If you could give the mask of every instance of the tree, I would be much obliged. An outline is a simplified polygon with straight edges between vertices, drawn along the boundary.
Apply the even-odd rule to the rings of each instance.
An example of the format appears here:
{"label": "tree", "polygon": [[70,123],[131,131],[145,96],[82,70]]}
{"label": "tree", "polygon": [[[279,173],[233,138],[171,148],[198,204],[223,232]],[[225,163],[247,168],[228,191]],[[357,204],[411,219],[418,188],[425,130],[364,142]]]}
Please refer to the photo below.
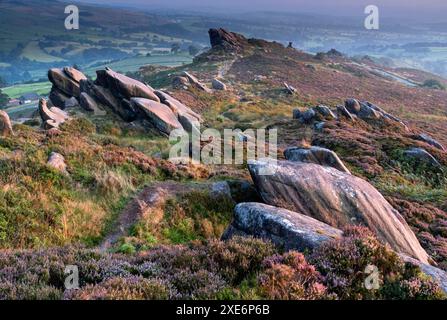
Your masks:
{"label": "tree", "polygon": [[446,86],[444,85],[439,81],[435,79],[429,79],[425,81],[424,82],[422,85],[424,87],[434,89],[445,90],[446,88]]}
{"label": "tree", "polygon": [[173,43],[171,47],[171,53],[178,53],[180,50],[180,45],[177,43]]}
{"label": "tree", "polygon": [[5,108],[8,103],[9,99],[8,95],[4,94],[1,90],[0,88],[0,108]]}
{"label": "tree", "polygon": [[199,48],[193,45],[191,45],[188,47],[189,53],[192,57],[193,56],[197,55],[199,51]]}
{"label": "tree", "polygon": [[0,76],[0,88],[6,87],[7,84],[5,80]]}

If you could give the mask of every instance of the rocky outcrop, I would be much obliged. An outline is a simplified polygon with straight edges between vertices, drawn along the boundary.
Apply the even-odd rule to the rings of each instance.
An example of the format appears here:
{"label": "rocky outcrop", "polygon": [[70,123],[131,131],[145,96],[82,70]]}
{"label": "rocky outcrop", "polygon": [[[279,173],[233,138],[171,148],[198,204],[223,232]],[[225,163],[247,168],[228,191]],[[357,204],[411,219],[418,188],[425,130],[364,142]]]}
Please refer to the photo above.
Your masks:
{"label": "rocky outcrop", "polygon": [[223,241],[229,239],[236,235],[248,235],[268,240],[280,247],[286,250],[296,250],[300,251],[311,250],[322,244],[323,242],[338,238],[342,236],[342,231],[339,230],[305,215],[295,212],[259,203],[240,203],[235,207],[233,220],[231,224],[222,236]]}
{"label": "rocky outcrop", "polygon": [[161,132],[165,134],[169,135],[172,130],[177,129],[183,129],[183,127],[169,107],[165,105],[155,101],[143,98],[132,98],[131,101],[132,106],[144,113],[150,122]]}
{"label": "rocky outcrop", "polygon": [[421,148],[411,148],[405,151],[404,150],[404,155],[415,160],[417,162],[423,163],[437,168],[441,167],[441,164],[428,152],[425,149]]}
{"label": "rocky outcrop", "polygon": [[376,105],[373,104],[367,101],[360,102],[355,99],[349,99],[345,101],[345,106],[347,111],[355,115],[359,118],[366,121],[371,120],[388,120],[393,123],[397,124],[403,128],[407,131],[409,130],[406,124],[400,119],[388,113],[384,110]]}
{"label": "rocky outcrop", "polygon": [[410,257],[404,255],[400,255],[402,259],[406,262],[410,263],[419,267],[423,273],[431,278],[437,283],[438,283],[444,292],[447,293],[447,272],[445,271],[430,265],[422,263],[419,261]]}
{"label": "rocky outcrop", "polygon": [[200,115],[195,112],[176,99],[171,96],[165,92],[156,89],[155,93],[159,98],[161,102],[169,107],[173,113],[177,116],[178,120],[186,131],[192,132],[193,128],[198,128],[199,124],[203,121]]}
{"label": "rocky outcrop", "polygon": [[9,116],[5,111],[1,110],[0,111],[0,136],[3,137],[10,136],[14,135],[14,134],[11,122]]}
{"label": "rocky outcrop", "polygon": [[347,120],[354,121],[355,119],[355,117],[349,112],[345,106],[339,105],[336,107],[338,115],[343,117],[347,119]]}
{"label": "rocky outcrop", "polygon": [[136,80],[121,74],[114,71],[109,68],[104,69],[106,70],[97,70],[97,79],[94,83],[108,89],[117,97],[121,97],[129,100],[134,97],[144,98],[158,102],[160,102],[159,98],[157,97],[152,88]]}
{"label": "rocky outcrop", "polygon": [[196,88],[202,91],[209,93],[211,92],[209,88],[207,87],[197,79],[197,78],[186,71],[185,70],[182,74],[183,77],[187,78],[189,83]]}
{"label": "rocky outcrop", "polygon": [[174,89],[176,89],[187,90],[190,85],[189,81],[187,77],[179,76],[177,76],[172,79],[172,83],[171,84]]}
{"label": "rocky outcrop", "polygon": [[219,29],[211,29],[208,31],[211,45],[213,49],[219,49],[232,52],[241,50],[248,44],[247,39],[243,35],[236,33],[227,31],[227,30],[221,28]]}
{"label": "rocky outcrop", "polygon": [[428,135],[423,133],[416,136],[416,139],[424,142],[434,147],[443,151],[447,151],[446,150],[442,144]]}
{"label": "rocky outcrop", "polygon": [[308,148],[301,148],[295,147],[289,148],[284,151],[284,155],[287,160],[295,162],[315,163],[323,166],[327,166],[332,167],[342,172],[350,174],[350,172],[339,158],[336,153],[330,150],[315,146]]}
{"label": "rocky outcrop", "polygon": [[70,118],[67,113],[60,109],[55,107],[48,108],[46,99],[41,98],[39,102],[38,110],[40,115],[42,119],[42,125],[44,129],[48,130],[54,128],[59,128],[60,125]]}
{"label": "rocky outcrop", "polygon": [[64,174],[68,174],[67,170],[67,166],[65,162],[65,158],[60,154],[55,152],[52,152],[48,160],[47,165],[52,168],[59,172]]}
{"label": "rocky outcrop", "polygon": [[216,78],[215,77],[212,81],[212,88],[215,90],[226,91],[227,89],[227,87],[225,83],[224,83],[220,80]]}
{"label": "rocky outcrop", "polygon": [[296,89],[296,88],[290,85],[285,82],[283,83],[286,93],[287,93],[291,95],[295,94],[297,90]]}
{"label": "rocky outcrop", "polygon": [[336,119],[337,117],[330,108],[324,105],[319,105],[314,108],[315,112],[319,113],[324,119],[331,120]]}
{"label": "rocky outcrop", "polygon": [[403,218],[370,183],[364,180],[331,167],[326,167],[311,163],[267,160],[256,161],[249,163],[249,170],[256,187],[260,195],[267,204],[285,208],[312,217],[333,227],[341,229],[348,225],[355,224],[364,225],[368,227],[376,234],[378,238],[391,246],[395,251],[406,254],[428,264],[428,255],[419,243],[415,235]]}
{"label": "rocky outcrop", "polygon": [[73,97],[79,98],[80,92],[80,81],[87,78],[83,75],[81,76],[82,73],[78,71],[73,68],[65,67],[67,68],[60,69],[56,68],[50,69],[48,73],[48,77],[52,84],[54,88],[68,97]]}
{"label": "rocky outcrop", "polygon": [[[165,92],[155,90],[148,85],[114,71],[109,68],[97,71],[97,79],[93,82],[89,80],[78,70],[72,68],[50,69],[49,77],[53,84],[52,92],[50,96],[52,105],[60,106],[59,111],[48,109],[46,103],[40,108],[40,112],[43,116],[46,128],[57,127],[63,119],[57,116],[63,108],[80,106],[85,110],[100,115],[104,114],[106,110],[112,111],[125,121],[131,122],[137,120],[142,120],[142,123],[149,123],[163,134],[168,134],[174,129],[181,128],[191,132],[202,120],[200,116],[182,103]],[[189,73],[185,73],[185,78],[189,84],[206,91],[210,90]]]}

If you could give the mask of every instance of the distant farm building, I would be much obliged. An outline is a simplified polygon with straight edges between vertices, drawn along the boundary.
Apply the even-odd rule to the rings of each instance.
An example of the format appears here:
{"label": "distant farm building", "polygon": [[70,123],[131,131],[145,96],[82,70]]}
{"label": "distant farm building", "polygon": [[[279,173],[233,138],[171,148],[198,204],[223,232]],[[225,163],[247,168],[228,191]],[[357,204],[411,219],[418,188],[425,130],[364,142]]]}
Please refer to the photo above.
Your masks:
{"label": "distant farm building", "polygon": [[12,99],[8,101],[7,106],[8,107],[13,107],[17,106],[21,104],[21,101],[18,99]]}
{"label": "distant farm building", "polygon": [[19,99],[21,104],[25,104],[33,102],[39,100],[40,96],[37,94],[33,92],[29,92],[31,93],[26,93],[21,96],[20,97]]}

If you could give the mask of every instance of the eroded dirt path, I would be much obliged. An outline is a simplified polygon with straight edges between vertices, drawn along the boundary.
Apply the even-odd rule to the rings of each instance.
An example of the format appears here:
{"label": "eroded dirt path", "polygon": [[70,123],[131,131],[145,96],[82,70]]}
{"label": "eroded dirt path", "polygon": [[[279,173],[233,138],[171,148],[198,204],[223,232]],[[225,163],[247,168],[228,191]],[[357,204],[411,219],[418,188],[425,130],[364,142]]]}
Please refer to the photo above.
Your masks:
{"label": "eroded dirt path", "polygon": [[145,188],[128,203],[115,222],[111,232],[107,234],[102,242],[98,247],[102,250],[109,250],[119,239],[128,235],[130,228],[141,219],[150,215],[155,219],[163,217],[163,210],[166,200],[183,195],[189,192],[193,191],[209,189],[210,185],[206,183],[182,183],[170,181],[158,182]]}

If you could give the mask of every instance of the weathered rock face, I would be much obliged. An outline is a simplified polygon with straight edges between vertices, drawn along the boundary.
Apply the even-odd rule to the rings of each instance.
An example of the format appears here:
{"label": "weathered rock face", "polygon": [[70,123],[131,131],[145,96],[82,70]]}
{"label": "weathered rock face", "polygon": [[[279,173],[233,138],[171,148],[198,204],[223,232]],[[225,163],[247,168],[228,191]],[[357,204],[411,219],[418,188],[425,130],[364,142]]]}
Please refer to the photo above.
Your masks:
{"label": "weathered rock face", "polygon": [[94,84],[96,84],[109,89],[116,96],[122,97],[128,100],[133,97],[137,97],[144,98],[158,102],[160,102],[159,98],[155,94],[152,88],[136,80],[116,72],[108,68],[105,70],[97,70],[97,79]]}
{"label": "weathered rock face", "polygon": [[[70,107],[80,106],[87,111],[94,112],[96,116],[105,114],[105,110],[109,110],[118,115],[124,120],[130,122],[136,120],[147,120],[164,134],[168,134],[172,129],[181,128],[191,132],[202,120],[198,114],[165,92],[155,90],[148,85],[118,73],[108,68],[97,71],[97,78],[95,82],[90,81],[78,70],[72,68],[50,69],[49,78],[54,83],[50,96],[52,105],[59,107],[58,110],[47,109],[46,103],[40,107],[40,112],[43,116],[46,128],[57,127],[65,117],[57,117],[61,110]],[[206,91],[210,90],[191,75],[185,72],[185,78],[188,83]],[[155,104],[149,103],[144,100],[152,100]],[[143,100],[131,101],[138,98]]]}
{"label": "weathered rock face", "polygon": [[406,262],[412,263],[420,268],[422,272],[431,278],[440,285],[440,286],[445,293],[447,293],[447,272],[438,268],[422,263],[419,261],[410,257],[404,255],[400,255],[402,259]]}
{"label": "weathered rock face", "polygon": [[177,77],[174,77],[171,84],[173,88],[177,89],[181,89],[186,90],[189,86],[190,85],[189,81],[187,77],[179,76],[175,76]]}
{"label": "weathered rock face", "polygon": [[[75,72],[73,68],[68,68],[60,69],[54,68],[49,70],[48,75],[49,80],[51,81],[54,87],[64,94],[69,97],[74,97],[78,98],[80,94],[80,88],[79,81],[74,80],[82,77],[79,76],[80,71]],[[70,76],[70,74],[76,74],[74,79]],[[67,74],[65,70],[70,70],[71,73]]]}
{"label": "weathered rock face", "polygon": [[48,160],[47,165],[62,173],[66,174],[68,173],[66,169],[67,169],[67,165],[66,165],[64,157],[60,154],[55,152],[52,152]]}
{"label": "weathered rock face", "polygon": [[285,149],[284,154],[285,158],[290,161],[297,162],[314,163],[319,165],[332,167],[342,172],[350,174],[350,172],[343,163],[337,155],[333,151],[323,148],[315,146],[310,147],[312,148],[300,148],[296,147]]}
{"label": "weathered rock face", "polygon": [[131,103],[134,107],[144,113],[147,117],[150,122],[159,130],[164,133],[169,135],[172,130],[177,129],[184,129],[180,123],[177,118],[168,106],[152,100],[141,98],[132,98]]}
{"label": "weathered rock face", "polygon": [[323,105],[319,105],[314,108],[316,112],[317,112],[324,118],[330,120],[331,120],[338,118],[336,116],[329,107]]}
{"label": "weathered rock face", "polygon": [[64,67],[63,69],[64,73],[70,77],[73,80],[78,83],[80,83],[80,81],[85,80],[87,79],[85,75],[80,71],[72,67]]}
{"label": "weathered rock face", "polygon": [[354,121],[355,119],[353,115],[349,112],[345,106],[338,105],[336,108],[337,108],[337,112],[339,116],[342,116],[347,119],[351,121]]}
{"label": "weathered rock face", "polygon": [[259,203],[240,203],[235,208],[233,221],[222,237],[224,241],[236,235],[248,235],[272,241],[276,245],[287,250],[294,250],[303,251],[308,249],[312,250],[322,244],[323,242],[338,238],[342,236],[342,231],[339,230],[312,218],[296,212]]}
{"label": "weathered rock face", "polygon": [[348,112],[356,114],[359,112],[360,112],[361,108],[360,103],[359,104],[358,100],[354,99],[350,98],[352,99],[347,99],[345,102],[345,108],[346,108]]}
{"label": "weathered rock face", "polygon": [[430,165],[434,167],[441,167],[441,164],[428,152],[424,149],[420,148],[412,148],[405,151],[404,154],[408,157],[420,162]]}
{"label": "weathered rock face", "polygon": [[64,105],[64,109],[73,108],[78,107],[79,106],[79,102],[78,101],[75,97],[72,97],[70,98],[66,100],[65,99]]}
{"label": "weathered rock face", "polygon": [[60,125],[70,118],[67,113],[56,107],[47,108],[47,100],[42,98],[39,102],[39,108],[38,106],[39,113],[42,119],[42,124],[44,129],[48,130],[54,128],[59,128]]}
{"label": "weathered rock face", "polygon": [[293,112],[293,119],[300,119],[302,116],[302,114],[300,110],[298,109],[294,109]]}
{"label": "weathered rock face", "polygon": [[0,136],[5,137],[14,135],[13,128],[12,130],[12,125],[10,119],[8,115],[5,111],[1,110],[0,111]]}
{"label": "weathered rock face", "polygon": [[171,96],[167,93],[160,90],[155,90],[154,92],[159,98],[161,102],[162,103],[168,106],[175,114],[182,115],[188,115],[192,117],[197,119],[197,121],[201,122],[202,120],[201,116],[179,101]]}
{"label": "weathered rock face", "polygon": [[426,134],[419,134],[416,138],[416,139],[427,143],[430,145],[443,151],[447,151],[446,150],[443,145],[433,138]]}
{"label": "weathered rock face", "polygon": [[198,89],[205,92],[209,93],[211,92],[209,88],[207,87],[197,79],[197,78],[186,71],[185,70],[182,74],[182,76],[188,79],[189,83]]}
{"label": "weathered rock face", "polygon": [[49,99],[53,105],[54,106],[64,110],[65,107],[65,102],[71,97],[69,97],[58,89],[57,87],[53,86],[51,90],[49,95]]}
{"label": "weathered rock face", "polygon": [[[301,213],[340,229],[351,224],[358,224],[367,226],[377,235],[379,239],[387,243],[398,252],[406,254],[428,264],[428,255],[419,243],[413,232],[402,217],[385,199],[375,188],[366,181],[333,168],[310,163],[266,160],[256,161],[249,164],[249,170],[256,187],[261,196],[266,203]],[[271,174],[265,176],[266,172]]]}
{"label": "weathered rock face", "polygon": [[283,83],[286,93],[287,93],[292,95],[296,93],[296,88],[290,85],[285,82]]}
{"label": "weathered rock face", "polygon": [[[408,131],[409,130],[406,124],[400,119],[388,113],[381,108],[367,101],[361,102],[355,99],[349,99],[345,101],[345,109],[350,113],[365,121],[374,120],[382,120],[386,119],[397,124],[403,128]],[[340,110],[344,115],[344,116],[349,118],[348,114],[340,108]]]}
{"label": "weathered rock face", "polygon": [[243,35],[227,31],[227,30],[221,28],[219,29],[211,29],[208,31],[210,40],[210,43],[213,48],[217,48],[229,51],[238,51],[242,49],[247,43],[247,39]]}
{"label": "weathered rock face", "polygon": [[216,90],[220,90],[223,91],[227,90],[227,86],[220,80],[216,78],[212,80],[212,88]]}

